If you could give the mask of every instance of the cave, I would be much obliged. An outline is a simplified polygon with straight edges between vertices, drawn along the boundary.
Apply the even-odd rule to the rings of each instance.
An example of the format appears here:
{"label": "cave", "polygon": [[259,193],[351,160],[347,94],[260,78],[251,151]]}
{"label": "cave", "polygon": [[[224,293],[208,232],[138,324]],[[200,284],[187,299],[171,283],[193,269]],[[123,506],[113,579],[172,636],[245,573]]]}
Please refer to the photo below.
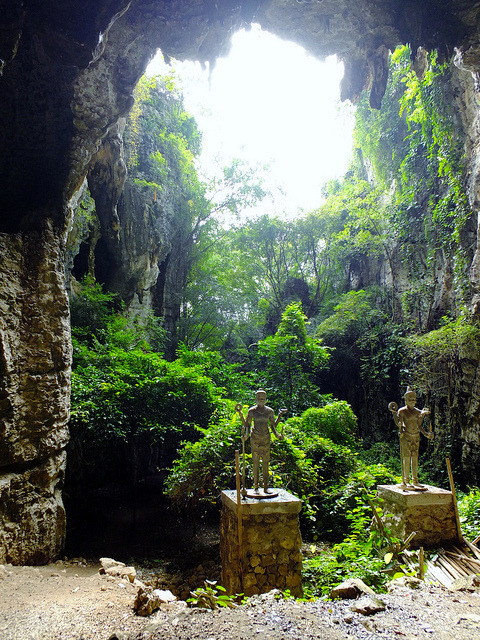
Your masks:
{"label": "cave", "polygon": [[[3,0],[0,15],[0,538],[0,562],[39,564],[57,558],[63,549],[66,527],[62,495],[68,430],[71,354],[68,299],[66,291],[66,236],[72,224],[74,202],[86,178],[100,187],[106,176],[115,176],[112,188],[103,195],[102,239],[111,249],[118,231],[117,205],[126,171],[116,152],[119,123],[132,106],[132,90],[158,48],[167,57],[213,62],[228,49],[231,33],[254,22],[282,38],[296,42],[321,59],[335,53],[346,67],[341,91],[342,99],[356,102],[364,89],[369,89],[371,107],[379,107],[386,86],[388,52],[404,42],[410,44],[412,51],[436,49],[445,60],[455,56],[457,66],[470,73],[471,81],[463,104],[469,151],[469,200],[476,211],[479,174],[476,152],[479,142],[475,124],[478,119],[479,28],[480,4],[466,0],[227,0],[218,3],[205,0],[41,0]],[[475,310],[480,286],[477,254],[469,272],[473,293],[472,306]],[[79,258],[75,267],[85,272],[85,256]],[[478,435],[478,424],[465,425]]]}

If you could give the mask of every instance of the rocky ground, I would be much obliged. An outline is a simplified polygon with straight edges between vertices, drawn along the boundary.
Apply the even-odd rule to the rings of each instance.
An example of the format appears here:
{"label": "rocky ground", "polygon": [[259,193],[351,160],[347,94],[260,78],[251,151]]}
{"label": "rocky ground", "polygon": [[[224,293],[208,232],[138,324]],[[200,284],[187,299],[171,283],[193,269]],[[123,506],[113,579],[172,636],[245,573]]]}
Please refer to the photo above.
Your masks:
{"label": "rocky ground", "polygon": [[[418,590],[400,587],[382,597],[386,610],[370,615],[351,611],[352,600],[301,602],[284,599],[273,593],[250,599],[247,604],[237,608],[211,611],[187,607],[185,600],[191,590],[205,579],[219,579],[219,529],[217,521],[190,531],[184,521],[175,524],[165,511],[159,516],[160,501],[149,499],[149,506],[158,503],[155,509],[137,513],[137,527],[132,529],[131,514],[105,507],[76,532],[71,532],[67,552],[70,559],[40,567],[0,566],[0,640],[200,640],[223,640],[227,638],[282,640],[318,639],[327,640],[409,640],[473,640],[480,636],[480,594],[475,592],[451,592],[439,587],[424,587]],[[171,590],[180,600],[164,605],[149,617],[139,617],[133,609],[139,587],[126,576],[101,574],[97,557],[114,556],[135,567],[137,579],[153,587]]]}
{"label": "rocky ground", "polygon": [[[99,565],[76,560],[40,567],[15,567],[7,565],[0,567],[0,639],[5,640],[108,640],[113,637],[122,640],[218,640],[229,637],[243,639],[259,637],[275,640],[285,639],[294,640],[320,638],[324,640],[349,639],[386,639],[471,640],[480,636],[480,594],[476,592],[450,592],[443,588],[425,586],[417,590],[400,586],[390,593],[380,596],[386,605],[385,611],[370,615],[351,611],[353,600],[301,602],[285,599],[273,593],[252,598],[240,608],[214,611],[189,608],[183,600],[164,605],[149,617],[135,615],[133,606],[138,587],[126,578],[99,574]],[[137,576],[146,581],[152,581],[152,570],[137,569]]]}

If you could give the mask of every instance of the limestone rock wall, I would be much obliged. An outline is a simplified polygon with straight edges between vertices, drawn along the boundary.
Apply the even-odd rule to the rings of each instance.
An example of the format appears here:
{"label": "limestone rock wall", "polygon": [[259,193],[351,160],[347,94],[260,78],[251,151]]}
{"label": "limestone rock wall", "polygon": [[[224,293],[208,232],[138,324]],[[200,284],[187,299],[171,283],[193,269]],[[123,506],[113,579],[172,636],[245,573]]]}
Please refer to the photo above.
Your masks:
{"label": "limestone rock wall", "polygon": [[[478,344],[465,345],[449,370],[448,379],[441,387],[432,379],[432,400],[433,424],[436,434],[434,447],[436,455],[441,459],[449,454],[456,469],[462,473],[456,477],[464,485],[480,485],[480,349]],[[480,54],[477,46],[469,46],[463,52],[458,50],[455,60],[456,69],[451,74],[451,99],[464,139],[464,157],[467,194],[474,215],[462,234],[461,240],[464,251],[469,261],[469,269],[465,276],[470,285],[471,293],[470,311],[479,318],[480,284],[480,236],[478,232],[478,215],[480,204],[480,138],[478,134],[480,125],[480,88],[477,64],[480,60]],[[452,267],[446,259],[438,264],[436,271],[437,286],[436,309],[455,311],[459,305],[455,292]]]}
{"label": "limestone rock wall", "polygon": [[70,373],[71,357],[68,302],[64,285],[64,255],[62,239],[47,222],[42,231],[14,235],[0,234],[0,528],[0,562],[42,563],[52,559],[61,551],[65,535],[65,518],[61,496],[61,491],[65,462],[64,449],[68,440],[67,422],[69,413]]}

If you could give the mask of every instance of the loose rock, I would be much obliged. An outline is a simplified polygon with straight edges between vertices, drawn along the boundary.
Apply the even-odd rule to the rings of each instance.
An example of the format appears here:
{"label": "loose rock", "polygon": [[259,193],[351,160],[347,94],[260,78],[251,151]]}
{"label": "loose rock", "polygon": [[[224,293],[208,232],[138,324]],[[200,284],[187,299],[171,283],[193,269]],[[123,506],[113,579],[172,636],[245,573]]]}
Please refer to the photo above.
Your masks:
{"label": "loose rock", "polygon": [[384,602],[380,598],[370,595],[364,595],[354,604],[349,607],[354,612],[359,613],[363,615],[373,615],[377,613],[385,610],[386,606]]}
{"label": "loose rock", "polygon": [[356,599],[361,593],[375,595],[375,592],[369,587],[359,578],[353,578],[343,582],[332,589],[330,593],[330,599]]}
{"label": "loose rock", "polygon": [[456,579],[449,588],[449,590],[454,591],[468,591],[473,592],[477,590],[480,586],[480,580],[478,576],[474,574]]}
{"label": "loose rock", "polygon": [[150,591],[144,588],[140,588],[134,603],[134,609],[136,614],[140,616],[148,616],[157,611],[162,603],[169,603],[175,601],[176,597],[168,590],[161,590],[157,589]]}
{"label": "loose rock", "polygon": [[109,569],[113,567],[125,567],[125,563],[118,561],[114,560],[113,558],[103,557],[104,558],[100,558],[101,568],[100,570],[99,568],[99,573],[103,574]]}
{"label": "loose rock", "polygon": [[387,590],[390,592],[398,588],[404,587],[412,589],[420,589],[424,585],[423,581],[417,578],[410,576],[403,576],[390,581],[387,586]]}

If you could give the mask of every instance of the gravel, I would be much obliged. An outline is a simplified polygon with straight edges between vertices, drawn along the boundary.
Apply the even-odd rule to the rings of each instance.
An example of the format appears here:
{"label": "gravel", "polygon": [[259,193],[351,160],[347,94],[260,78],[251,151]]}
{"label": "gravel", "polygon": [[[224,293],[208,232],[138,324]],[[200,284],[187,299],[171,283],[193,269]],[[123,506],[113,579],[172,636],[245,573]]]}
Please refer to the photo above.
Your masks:
{"label": "gravel", "polygon": [[229,637],[244,640],[257,638],[301,640],[315,639],[330,640],[345,639],[394,640],[422,639],[435,640],[472,640],[480,636],[480,596],[478,592],[450,592],[440,587],[423,587],[417,591],[403,586],[380,596],[385,604],[385,610],[369,616],[351,611],[352,601],[346,600],[331,602],[322,600],[303,602],[283,598],[274,592],[252,598],[243,607],[213,611],[188,608],[184,601],[161,605],[161,609],[147,619],[134,615],[133,604],[138,587],[125,580],[98,574],[98,564],[77,561],[57,563],[41,567],[24,567],[0,566],[0,640],[109,640],[115,638],[119,640],[222,640]]}

